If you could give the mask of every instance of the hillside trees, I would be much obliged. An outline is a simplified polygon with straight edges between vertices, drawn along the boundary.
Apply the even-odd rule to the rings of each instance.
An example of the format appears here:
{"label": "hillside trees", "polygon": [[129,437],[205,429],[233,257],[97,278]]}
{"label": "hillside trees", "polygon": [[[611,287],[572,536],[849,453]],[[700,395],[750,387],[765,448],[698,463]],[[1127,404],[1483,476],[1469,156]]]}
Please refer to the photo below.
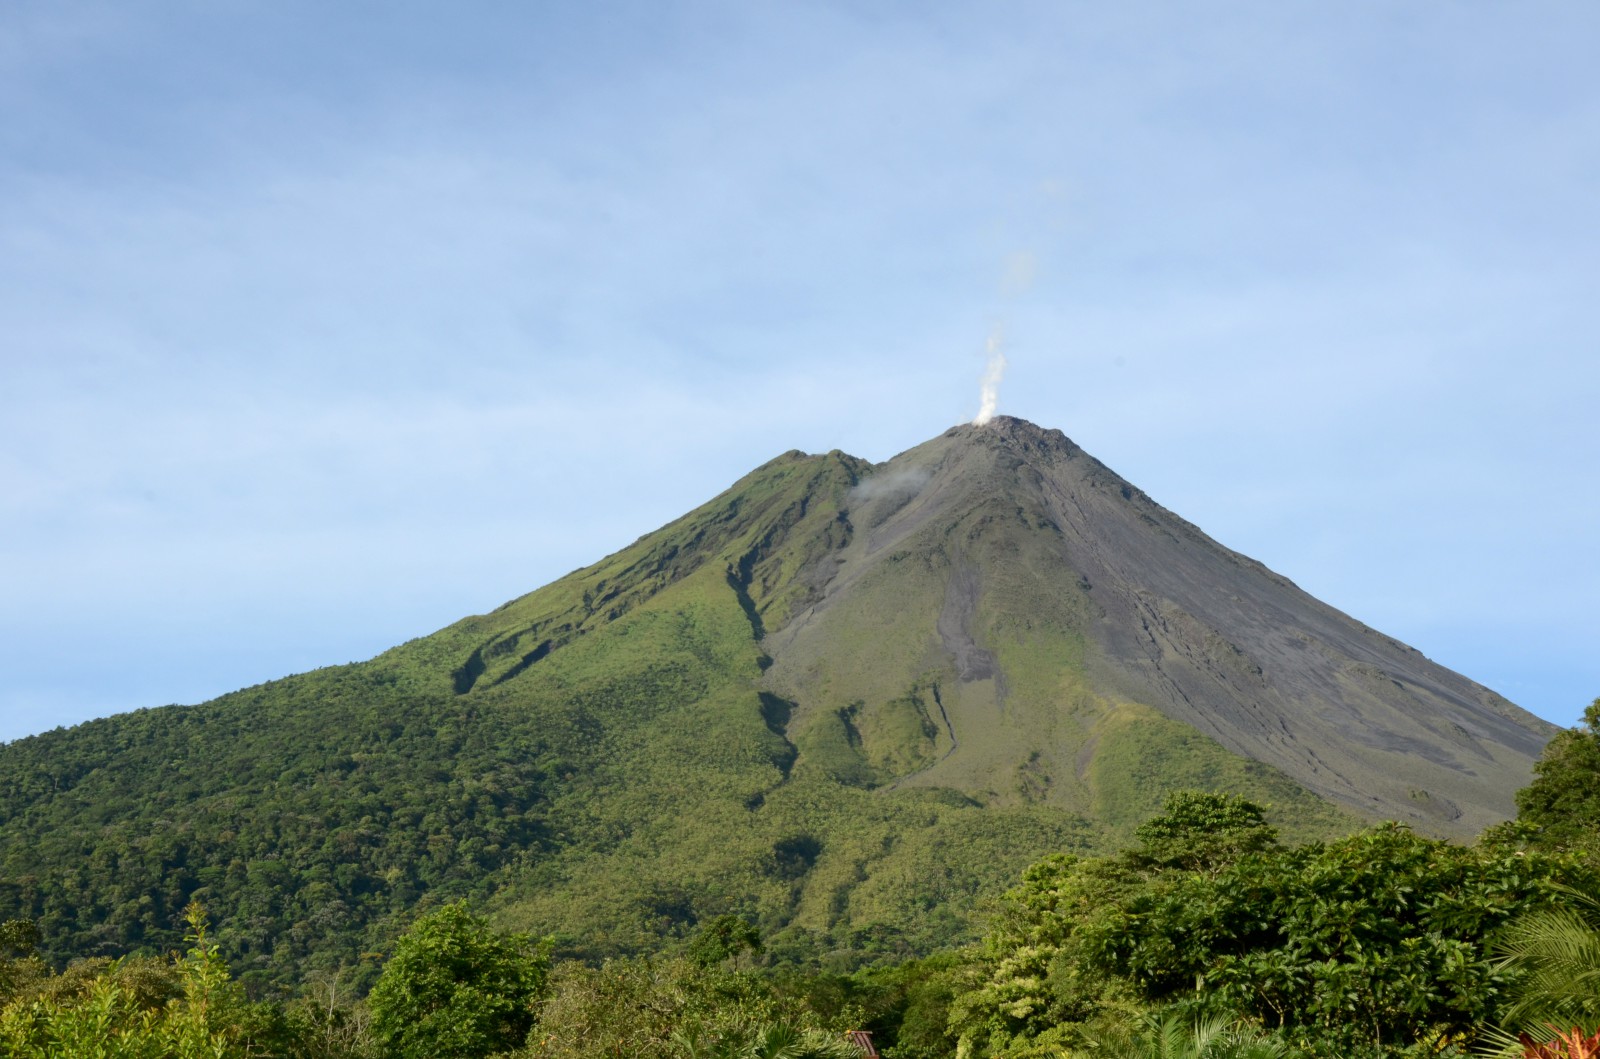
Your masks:
{"label": "hillside trees", "polygon": [[420,693],[395,674],[341,666],[250,689],[203,706],[141,711],[10,744],[0,759],[0,815],[6,834],[0,845],[0,915],[37,922],[46,958],[173,950],[183,944],[182,910],[193,899],[206,904],[235,973],[250,986],[291,988],[310,971],[366,969],[357,987],[371,988],[371,964],[360,953],[387,946],[423,895],[481,898],[504,884],[506,876],[552,845],[547,821],[553,772],[569,773],[573,732],[508,715],[485,716],[478,706]]}
{"label": "hillside trees", "polygon": [[[870,1029],[880,1042],[894,1041],[897,1028],[911,1028],[887,1054],[898,1059],[947,1059],[951,1049],[925,1050],[919,1043],[914,1007],[931,969],[912,967],[906,976],[840,978],[824,974],[780,975],[736,968],[730,960],[712,964],[685,957],[642,957],[611,960],[596,968],[568,961],[555,969],[548,998],[541,1004],[538,1025],[522,1055],[534,1059],[579,1059],[614,1055],[643,1059],[860,1059],[861,1052],[843,1038],[846,1029]],[[936,1020],[942,1029],[944,1008],[940,1004]]]}
{"label": "hillside trees", "polygon": [[596,968],[569,961],[558,966],[553,974],[548,997],[540,1005],[539,1027],[527,1053],[545,1059],[575,1059],[595,1055],[626,1055],[649,1059],[675,1059],[686,1051],[748,1032],[755,1027],[792,1019],[795,1014],[759,976],[672,957],[613,959]]}
{"label": "hillside trees", "polygon": [[1222,795],[1177,792],[1138,831],[1139,845],[1113,857],[1054,854],[1031,866],[997,909],[982,947],[843,974],[764,941],[752,923],[731,914],[708,919],[684,953],[551,965],[547,947],[497,930],[460,900],[420,917],[397,943],[365,1005],[250,1003],[229,976],[196,908],[189,909],[192,948],[181,960],[90,958],[57,973],[35,955],[36,930],[23,920],[0,924],[0,1056],[82,1055],[126,1059],[191,1054],[319,1059],[483,1059],[491,1055],[569,1059],[602,1053],[670,1059],[707,1055],[839,1055],[843,1029],[869,1029],[890,1059],[1039,1059],[1067,1055],[1391,1059],[1462,1054],[1530,1033],[1535,1041],[1590,1031],[1600,1022],[1600,881],[1583,853],[1529,845],[1527,831],[1501,827],[1472,848],[1421,838],[1398,824],[1377,825],[1332,842],[1278,846],[1259,806]]}
{"label": "hillside trees", "polygon": [[30,921],[17,919],[0,923],[0,1006],[3,1006],[19,993],[25,991],[31,983],[49,975],[49,969],[37,954],[39,935],[36,924]]}
{"label": "hillside trees", "polygon": [[763,949],[758,929],[752,924],[738,916],[726,914],[718,917],[702,927],[688,949],[689,959],[702,966],[709,967],[728,961],[734,961],[743,953],[758,954]]}

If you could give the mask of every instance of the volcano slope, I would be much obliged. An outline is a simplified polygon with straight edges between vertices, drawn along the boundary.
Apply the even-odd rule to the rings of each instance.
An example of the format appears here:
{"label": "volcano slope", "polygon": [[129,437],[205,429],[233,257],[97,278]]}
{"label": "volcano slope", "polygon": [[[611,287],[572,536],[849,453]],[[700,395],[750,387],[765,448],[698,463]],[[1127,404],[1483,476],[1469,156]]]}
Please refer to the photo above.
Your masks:
{"label": "volcano slope", "polygon": [[[1315,795],[1363,816],[1402,820],[1430,833],[1463,837],[1512,814],[1511,799],[1554,729],[1499,696],[1307,595],[1257,562],[1230,551],[1159,505],[1058,433],[1002,417],[983,427],[960,427],[875,469],[849,496],[853,537],[812,575],[816,598],[768,637],[769,685],[791,695],[801,718],[818,716],[835,700],[863,703],[857,729],[870,730],[898,687],[922,688],[940,706],[940,727],[954,750],[904,780],[990,795],[1035,777],[1044,799],[1116,821],[1119,807],[1105,802],[1104,781],[1085,783],[1110,751],[1123,768],[1140,769],[1137,759],[1104,745],[1125,721],[1148,722],[1149,711],[1210,738],[1234,754],[1270,765]],[[894,611],[874,605],[883,598],[918,601]]]}
{"label": "volcano slope", "polygon": [[589,568],[367,662],[294,676],[195,706],[145,710],[0,746],[0,917],[35,917],[58,953],[169,946],[183,904],[203,900],[239,973],[275,981],[362,968],[419,906],[464,894],[488,900],[506,925],[557,935],[567,952],[593,957],[659,948],[725,911],[757,920],[776,956],[923,951],[971,937],[973,909],[1047,851],[1109,849],[1178,786],[1237,792],[1269,804],[1286,837],[1319,837],[1383,817],[1459,838],[1506,817],[1552,727],[1316,600],[1259,564],[1218,545],[1055,432],[1006,418],[954,429],[879,466],[842,454],[789,453],[762,466],[709,503]]}

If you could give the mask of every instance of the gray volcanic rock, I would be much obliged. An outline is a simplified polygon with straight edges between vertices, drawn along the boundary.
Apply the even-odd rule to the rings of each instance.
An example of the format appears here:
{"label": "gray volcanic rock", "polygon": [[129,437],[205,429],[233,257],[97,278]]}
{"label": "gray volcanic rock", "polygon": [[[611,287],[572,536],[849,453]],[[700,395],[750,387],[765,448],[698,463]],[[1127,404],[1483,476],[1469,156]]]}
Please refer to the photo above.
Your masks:
{"label": "gray volcanic rock", "polygon": [[[870,758],[873,706],[925,687],[931,746],[902,783],[942,785],[994,796],[996,774],[1031,767],[1050,800],[1082,805],[1089,796],[1075,784],[1096,752],[1096,719],[1115,707],[1144,705],[1197,730],[1236,754],[1270,765],[1312,792],[1367,817],[1401,819],[1433,833],[1466,836],[1513,814],[1513,792],[1530,780],[1532,762],[1556,729],[1490,691],[1310,596],[1261,564],[1222,546],[1095,460],[1060,432],[1002,416],[983,426],[962,425],[875,468],[852,493],[846,515],[855,532],[845,547],[818,560],[807,576],[817,588],[812,603],[767,637],[770,688],[795,704],[797,724],[826,723],[838,702],[860,703],[850,722]],[[852,643],[870,643],[873,657],[864,660]]]}

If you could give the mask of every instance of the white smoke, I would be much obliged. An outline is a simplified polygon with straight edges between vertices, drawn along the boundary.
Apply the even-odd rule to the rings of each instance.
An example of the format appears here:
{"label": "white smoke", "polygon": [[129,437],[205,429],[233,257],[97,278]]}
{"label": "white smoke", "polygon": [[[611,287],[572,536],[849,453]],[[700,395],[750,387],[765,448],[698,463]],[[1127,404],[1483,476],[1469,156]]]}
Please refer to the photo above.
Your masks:
{"label": "white smoke", "polygon": [[1006,367],[1006,359],[1002,349],[1002,335],[1000,329],[996,327],[991,333],[985,344],[987,363],[981,384],[981,396],[979,412],[972,422],[976,425],[984,425],[992,419],[996,411],[999,385]]}
{"label": "white smoke", "polygon": [[932,476],[928,468],[907,468],[879,474],[862,480],[849,491],[852,502],[864,502],[884,497],[896,500],[908,500],[919,492]]}

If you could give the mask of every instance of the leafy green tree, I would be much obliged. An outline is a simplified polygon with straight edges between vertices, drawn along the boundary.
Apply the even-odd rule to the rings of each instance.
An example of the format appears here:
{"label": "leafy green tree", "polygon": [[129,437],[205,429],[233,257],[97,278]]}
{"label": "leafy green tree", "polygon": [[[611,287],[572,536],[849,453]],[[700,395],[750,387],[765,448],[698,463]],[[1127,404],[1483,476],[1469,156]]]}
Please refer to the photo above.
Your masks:
{"label": "leafy green tree", "polygon": [[1262,852],[1277,846],[1276,830],[1266,822],[1264,808],[1240,797],[1192,790],[1177,790],[1166,795],[1161,814],[1141,824],[1134,832],[1142,844],[1127,855],[1133,865],[1147,871],[1180,870],[1213,875],[1245,854]]}
{"label": "leafy green tree", "polygon": [[950,1024],[966,1056],[1031,1056],[1111,1039],[1107,1028],[1135,1025],[1148,1012],[1260,1024],[1309,1055],[1355,1059],[1468,1046],[1496,1021],[1520,971],[1495,958],[1492,941],[1512,918],[1559,905],[1564,882],[1594,889],[1594,874],[1578,853],[1542,850],[1504,829],[1475,848],[1422,838],[1398,824],[1379,825],[1333,843],[1278,847],[1258,807],[1234,799],[1185,793],[1169,798],[1162,814],[1139,829],[1140,846],[1112,859],[1055,855],[1031,867],[1002,903],[968,983],[951,1004]]}
{"label": "leafy green tree", "polygon": [[1546,841],[1567,844],[1600,845],[1600,699],[1596,699],[1585,711],[1582,723],[1576,727],[1559,733],[1550,741],[1535,768],[1536,778],[1531,785],[1517,793],[1519,820],[1542,828]]}
{"label": "leafy green tree", "polygon": [[702,928],[690,946],[688,956],[697,964],[708,967],[736,959],[742,953],[758,954],[763,950],[758,928],[741,917],[732,914],[719,916]]}
{"label": "leafy green tree", "polygon": [[398,943],[369,999],[374,1032],[399,1059],[476,1059],[521,1046],[534,1022],[534,1003],[544,986],[549,968],[548,952],[525,935],[499,934],[461,900],[419,918]]}
{"label": "leafy green tree", "polygon": [[1081,950],[1089,927],[1149,884],[1123,860],[1055,854],[1026,870],[1020,885],[1004,895],[973,972],[975,981],[951,1003],[949,1025],[963,1055],[983,1056],[1004,1054],[1021,1047],[1071,1046],[1087,1043],[1084,1028],[1108,1015],[1132,1017],[1139,1010],[1126,983],[1091,966]]}

